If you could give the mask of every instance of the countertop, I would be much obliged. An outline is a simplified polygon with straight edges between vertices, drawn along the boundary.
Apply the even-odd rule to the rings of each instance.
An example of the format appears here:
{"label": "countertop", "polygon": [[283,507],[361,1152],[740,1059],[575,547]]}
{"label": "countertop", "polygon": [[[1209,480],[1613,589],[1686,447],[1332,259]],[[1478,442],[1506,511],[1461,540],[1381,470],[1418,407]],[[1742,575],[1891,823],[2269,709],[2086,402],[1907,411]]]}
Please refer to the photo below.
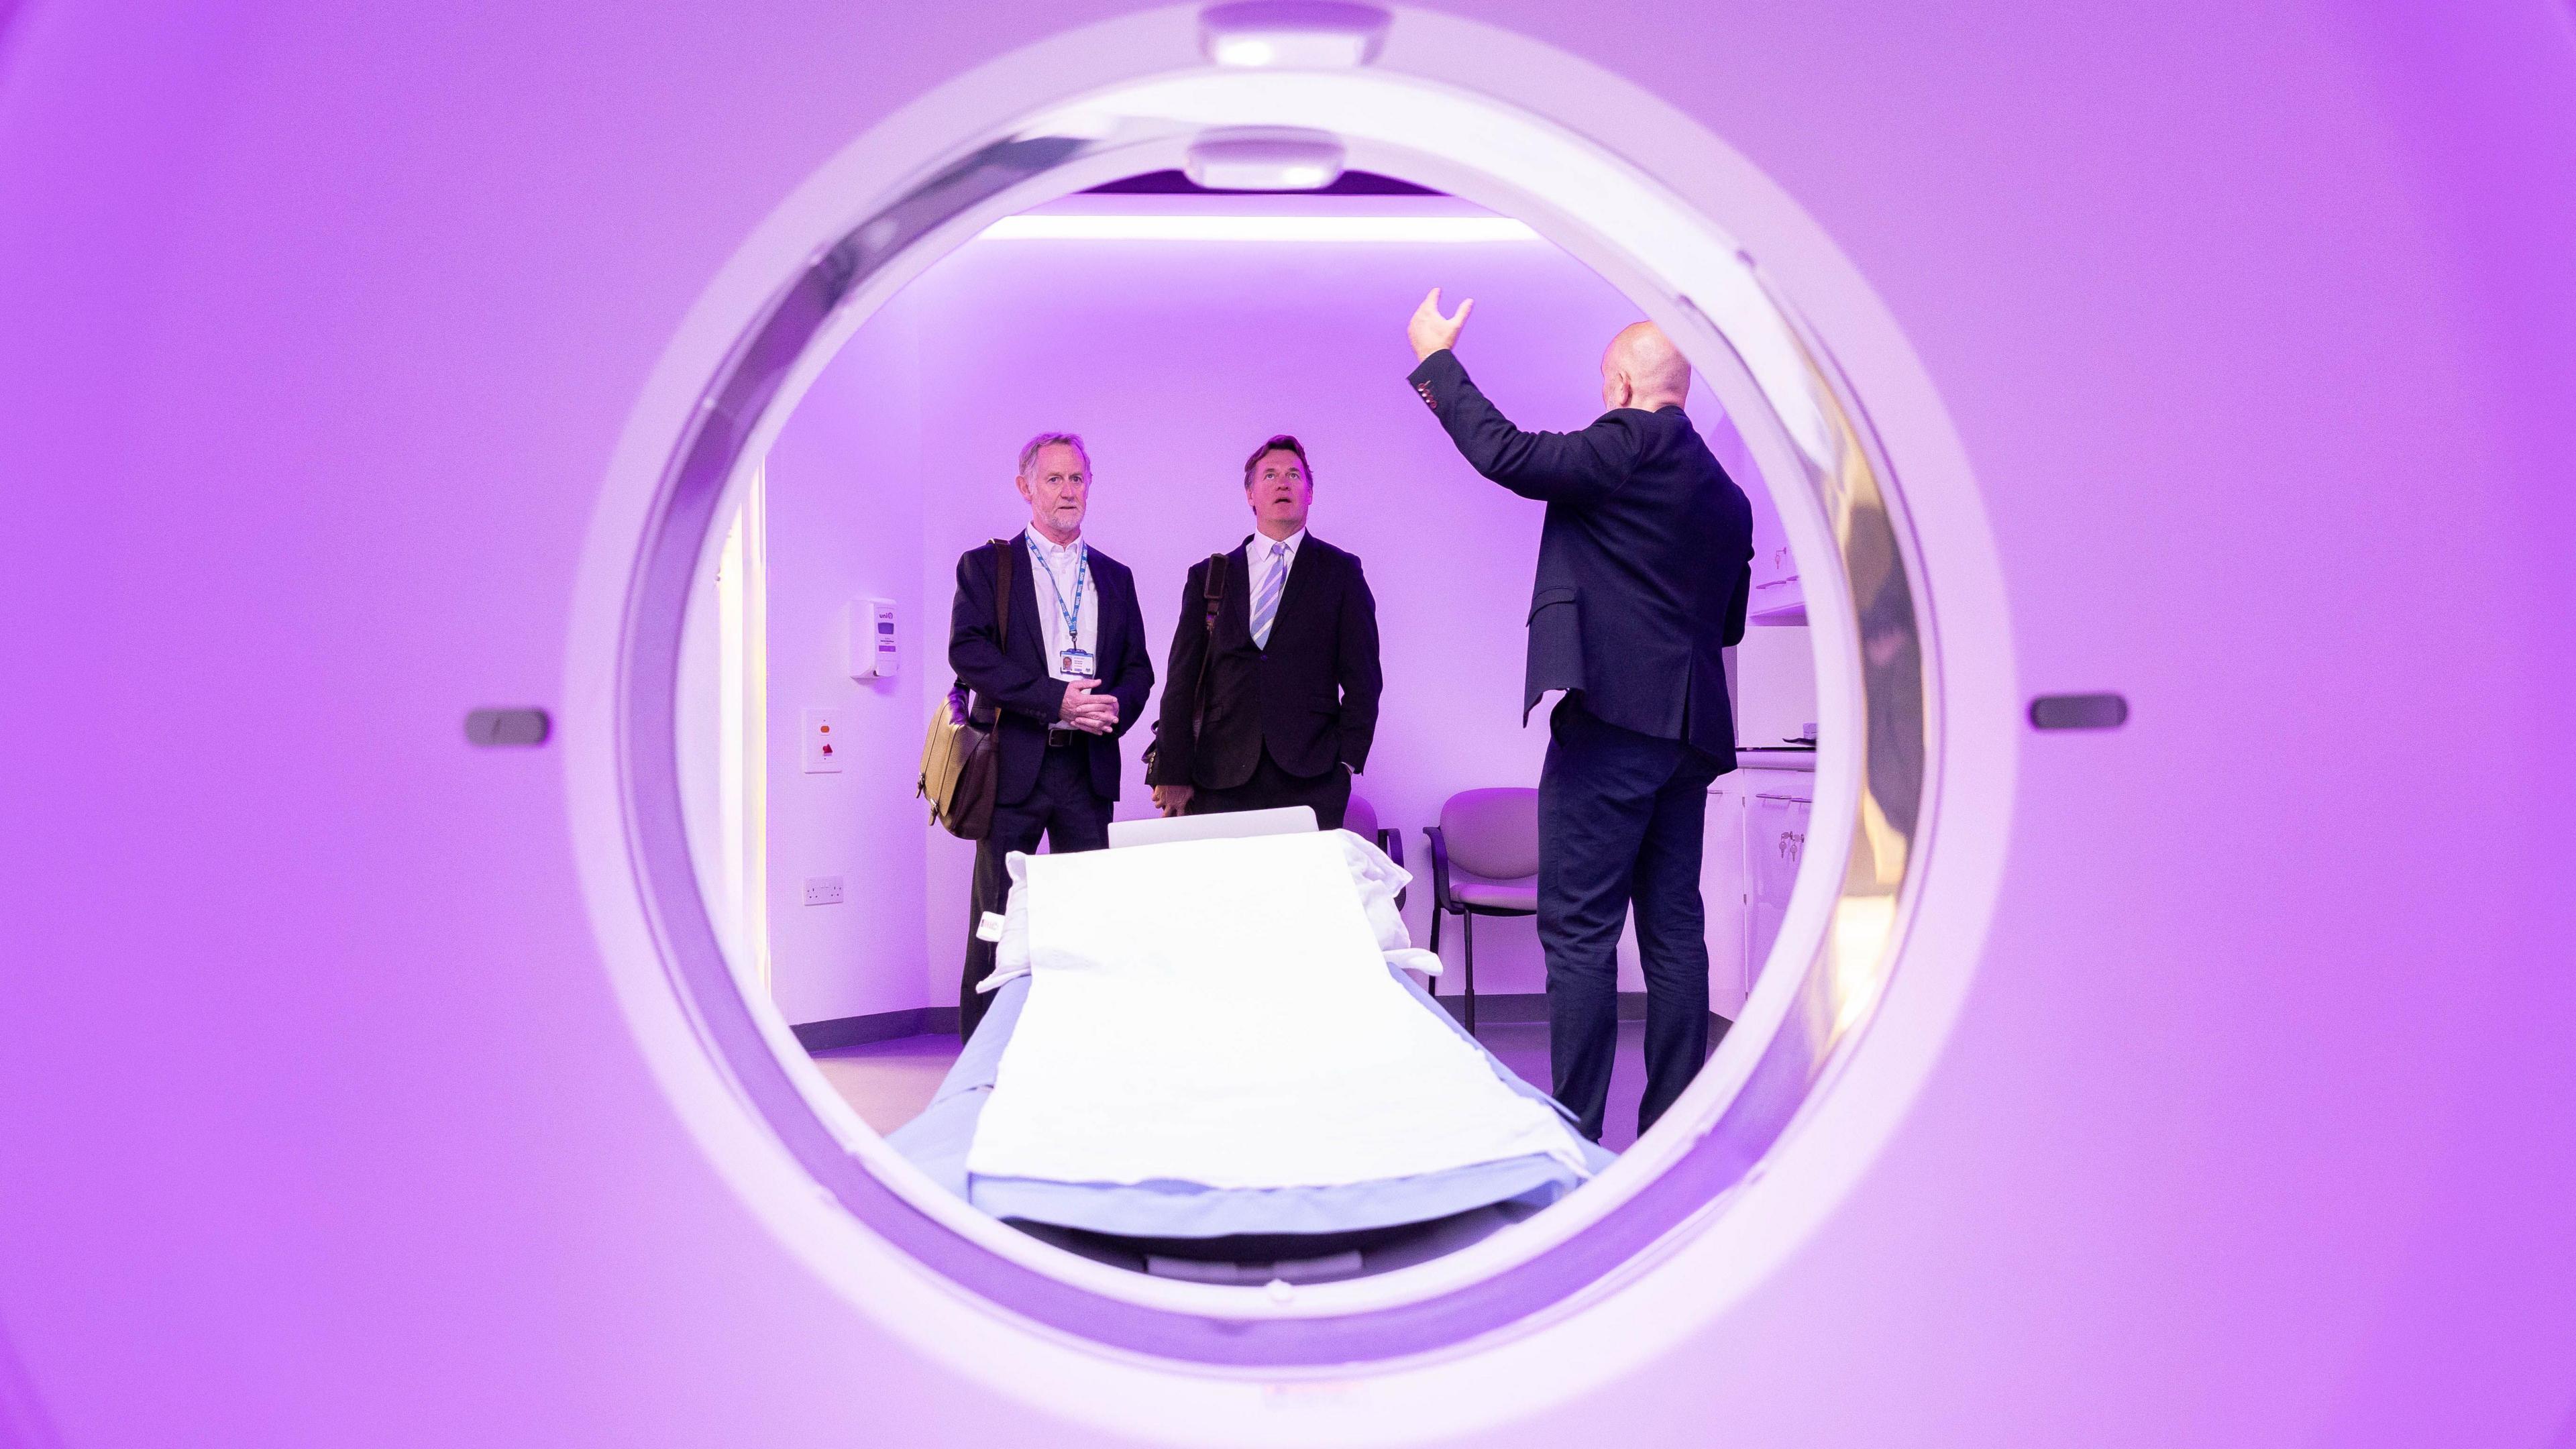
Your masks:
{"label": "countertop", "polygon": [[1739,746],[1736,753],[1739,770],[1790,770],[1812,773],[1815,768],[1816,749],[1810,748],[1759,747]]}

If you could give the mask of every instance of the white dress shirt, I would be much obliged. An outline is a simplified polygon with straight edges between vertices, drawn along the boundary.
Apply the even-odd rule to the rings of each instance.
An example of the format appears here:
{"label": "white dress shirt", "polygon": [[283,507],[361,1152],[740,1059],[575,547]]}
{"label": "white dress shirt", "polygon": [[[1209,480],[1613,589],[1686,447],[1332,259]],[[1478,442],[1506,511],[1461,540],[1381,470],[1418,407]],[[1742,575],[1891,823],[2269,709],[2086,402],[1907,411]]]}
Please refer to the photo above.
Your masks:
{"label": "white dress shirt", "polygon": [[[1297,553],[1308,532],[1301,528],[1285,540],[1275,541],[1258,532],[1243,546],[1247,559],[1250,588],[1246,604],[1261,597],[1264,585],[1274,570],[1292,570]],[[1274,559],[1272,549],[1274,542],[1285,543],[1286,553]]]}
{"label": "white dress shirt", "polygon": [[[1024,531],[1024,551],[1044,566],[1032,579],[1047,648],[1046,663],[1050,677],[1065,680],[1099,676],[1097,640],[1100,603],[1096,579],[1085,565],[1085,544],[1078,538],[1071,544],[1059,546],[1048,540],[1032,526]],[[1093,665],[1089,671],[1067,672],[1060,665],[1068,646],[1080,648],[1092,655]],[[1067,638],[1065,614],[1074,608],[1074,589],[1080,588],[1079,637]]]}

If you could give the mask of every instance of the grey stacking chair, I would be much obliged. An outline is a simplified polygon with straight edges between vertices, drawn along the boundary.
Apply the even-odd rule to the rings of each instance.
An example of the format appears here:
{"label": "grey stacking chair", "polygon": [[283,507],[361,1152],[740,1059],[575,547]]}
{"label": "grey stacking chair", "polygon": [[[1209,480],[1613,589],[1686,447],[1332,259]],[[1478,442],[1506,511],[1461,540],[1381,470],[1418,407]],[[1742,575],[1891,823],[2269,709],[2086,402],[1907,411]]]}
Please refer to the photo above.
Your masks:
{"label": "grey stacking chair", "polygon": [[1485,788],[1454,793],[1443,805],[1440,825],[1425,829],[1431,853],[1434,907],[1430,950],[1438,951],[1442,916],[1458,914],[1464,939],[1464,1024],[1472,1034],[1476,1020],[1472,922],[1476,916],[1535,916],[1539,859],[1538,792],[1525,788]]}
{"label": "grey stacking chair", "polygon": [[[1400,831],[1380,827],[1376,811],[1365,798],[1354,793],[1348,800],[1343,828],[1372,841],[1400,868],[1404,865],[1403,841]],[[1397,893],[1396,904],[1401,910],[1409,894],[1409,890]]]}

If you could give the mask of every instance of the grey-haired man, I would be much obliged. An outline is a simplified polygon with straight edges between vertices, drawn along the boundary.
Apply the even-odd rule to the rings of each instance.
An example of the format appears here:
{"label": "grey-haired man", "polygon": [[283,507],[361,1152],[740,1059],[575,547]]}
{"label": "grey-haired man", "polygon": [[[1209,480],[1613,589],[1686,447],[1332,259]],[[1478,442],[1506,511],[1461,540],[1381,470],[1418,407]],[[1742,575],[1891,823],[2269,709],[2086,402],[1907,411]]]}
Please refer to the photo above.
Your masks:
{"label": "grey-haired man", "polygon": [[[1087,450],[1075,433],[1044,433],[1022,448],[1014,485],[1031,510],[1029,526],[1009,538],[970,550],[959,559],[949,656],[955,674],[975,693],[977,707],[998,709],[999,777],[991,829],[978,846],[960,1003],[960,1039],[971,1036],[990,998],[975,987],[991,969],[995,949],[972,930],[984,912],[1006,909],[1009,885],[1005,862],[1011,851],[1036,851],[1042,837],[1053,852],[1101,849],[1120,784],[1119,738],[1142,715],[1154,678],[1131,573],[1081,537],[1092,479]],[[1007,645],[997,625],[996,596],[1003,550],[1010,551]]]}

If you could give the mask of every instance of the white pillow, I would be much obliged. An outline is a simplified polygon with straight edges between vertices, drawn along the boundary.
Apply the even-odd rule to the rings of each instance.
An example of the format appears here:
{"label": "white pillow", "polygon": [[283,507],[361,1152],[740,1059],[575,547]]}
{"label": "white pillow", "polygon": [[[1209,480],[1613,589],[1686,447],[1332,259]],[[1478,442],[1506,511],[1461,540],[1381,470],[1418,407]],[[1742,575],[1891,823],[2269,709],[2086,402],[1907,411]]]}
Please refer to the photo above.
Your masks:
{"label": "white pillow", "polygon": [[983,912],[977,931],[978,938],[997,944],[993,968],[977,986],[979,992],[992,992],[1008,981],[1029,974],[1030,962],[1026,874],[1027,855],[1022,852],[1011,852],[1005,859],[1011,887],[1005,913]]}
{"label": "white pillow", "polygon": [[1349,830],[1335,832],[1381,952],[1399,951],[1411,947],[1410,935],[1396,906],[1396,897],[1413,878],[1370,841]]}
{"label": "white pillow", "polygon": [[1390,966],[1417,972],[1426,976],[1438,976],[1443,974],[1443,963],[1441,958],[1429,950],[1418,948],[1403,948],[1384,952],[1384,958]]}
{"label": "white pillow", "polygon": [[[1437,958],[1412,948],[1409,933],[1395,901],[1413,878],[1372,842],[1345,829],[1335,834],[1380,952],[1401,955],[1396,964],[1428,974],[1438,974]],[[996,943],[995,964],[977,990],[988,992],[1030,971],[1025,853],[1013,852],[1005,859],[1012,890],[1004,913],[985,912],[977,931],[979,938]]]}

